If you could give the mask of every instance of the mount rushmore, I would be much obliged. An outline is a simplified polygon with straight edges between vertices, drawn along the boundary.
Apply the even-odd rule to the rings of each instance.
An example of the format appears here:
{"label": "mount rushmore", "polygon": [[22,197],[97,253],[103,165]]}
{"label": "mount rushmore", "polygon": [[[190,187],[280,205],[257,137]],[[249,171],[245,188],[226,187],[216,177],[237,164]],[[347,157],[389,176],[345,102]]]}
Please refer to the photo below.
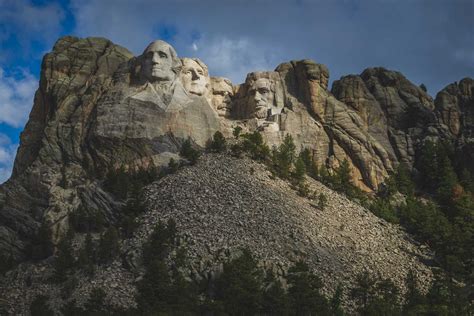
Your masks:
{"label": "mount rushmore", "polygon": [[68,227],[68,216],[80,207],[101,211],[108,220],[113,221],[117,204],[113,197],[102,188],[101,182],[108,171],[123,167],[133,169],[166,165],[170,159],[177,157],[182,143],[189,138],[197,146],[203,147],[217,130],[229,138],[237,125],[245,132],[260,131],[269,145],[279,145],[286,134],[291,134],[298,149],[309,148],[317,164],[333,170],[345,159],[351,164],[353,183],[367,192],[375,191],[401,161],[411,167],[415,159],[418,145],[426,139],[446,139],[465,149],[465,160],[474,158],[473,141],[474,79],[467,78],[448,86],[433,100],[424,90],[410,82],[401,73],[380,68],[368,68],[359,75],[349,75],[335,81],[329,91],[329,72],[326,66],[310,60],[291,61],[278,65],[275,70],[249,73],[244,83],[236,85],[226,78],[212,77],[203,61],[193,58],[179,58],[174,48],[160,39],[149,44],[141,55],[136,57],[126,49],[101,38],[78,38],[66,36],[58,40],[52,51],[43,57],[40,81],[29,120],[22,134],[12,176],[0,189],[0,251],[18,259],[23,258],[27,247],[41,223],[48,223],[53,229],[53,239],[57,240]]}

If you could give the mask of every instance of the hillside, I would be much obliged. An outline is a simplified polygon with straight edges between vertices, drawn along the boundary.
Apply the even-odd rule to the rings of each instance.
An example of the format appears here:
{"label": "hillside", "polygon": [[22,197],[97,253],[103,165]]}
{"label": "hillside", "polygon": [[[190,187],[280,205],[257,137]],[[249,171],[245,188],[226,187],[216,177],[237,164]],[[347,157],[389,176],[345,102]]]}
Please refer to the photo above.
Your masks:
{"label": "hillside", "polygon": [[[284,276],[295,261],[304,260],[324,281],[324,292],[328,295],[333,294],[339,282],[347,289],[352,286],[357,275],[365,271],[383,278],[391,279],[398,287],[403,288],[408,271],[414,271],[420,284],[426,287],[432,278],[431,268],[426,265],[432,258],[426,246],[421,246],[399,227],[374,216],[371,212],[313,179],[308,179],[310,191],[318,194],[323,193],[328,199],[327,206],[322,209],[318,207],[316,201],[298,195],[288,182],[275,178],[266,167],[247,158],[238,159],[225,154],[205,154],[195,166],[183,167],[174,174],[168,175],[145,188],[147,210],[139,219],[135,235],[122,241],[118,258],[110,264],[97,266],[94,276],[87,276],[82,272],[76,272],[77,282],[70,291],[70,296],[83,304],[92,288],[103,288],[106,294],[106,301],[113,306],[122,307],[134,306],[135,282],[144,274],[142,258],[143,245],[158,222],[172,218],[176,221],[181,245],[187,249],[188,264],[185,274],[196,282],[203,279],[207,280],[222,272],[222,264],[237,256],[243,248],[249,248],[261,266],[274,271],[277,275]],[[44,294],[52,297],[53,306],[59,306],[63,284],[47,284],[46,280],[54,274],[51,259],[38,264],[23,264],[17,269],[8,273],[0,295],[12,304],[10,312],[23,313],[35,295]],[[75,237],[76,249],[81,248],[76,244],[84,241],[84,233]]]}

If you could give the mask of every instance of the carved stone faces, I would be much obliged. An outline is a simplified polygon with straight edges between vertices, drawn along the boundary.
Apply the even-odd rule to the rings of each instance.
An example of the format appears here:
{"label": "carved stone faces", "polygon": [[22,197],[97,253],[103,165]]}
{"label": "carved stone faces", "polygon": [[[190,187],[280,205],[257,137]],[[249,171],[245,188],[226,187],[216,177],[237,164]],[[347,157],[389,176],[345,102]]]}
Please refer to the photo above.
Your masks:
{"label": "carved stone faces", "polygon": [[206,95],[208,91],[209,85],[209,80],[208,71],[206,65],[199,60],[200,59],[182,58],[183,67],[181,73],[181,78],[184,87],[187,92],[200,96]]}
{"label": "carved stone faces", "polygon": [[141,57],[142,59],[140,75],[143,80],[148,82],[167,81],[173,81],[176,77],[176,67],[180,62],[174,49],[167,43],[160,40],[158,40],[153,42],[146,48]]}
{"label": "carved stone faces", "polygon": [[225,78],[214,77],[211,78],[212,94],[212,103],[214,108],[217,112],[219,116],[224,117],[229,117],[231,112],[231,103],[233,94],[233,87],[231,81]]}
{"label": "carved stone faces", "polygon": [[253,105],[254,111],[254,116],[260,119],[264,119],[271,115],[271,109],[274,104],[274,87],[272,90],[272,85],[269,79],[265,78],[260,78],[254,81],[249,90],[250,94],[249,102]]}

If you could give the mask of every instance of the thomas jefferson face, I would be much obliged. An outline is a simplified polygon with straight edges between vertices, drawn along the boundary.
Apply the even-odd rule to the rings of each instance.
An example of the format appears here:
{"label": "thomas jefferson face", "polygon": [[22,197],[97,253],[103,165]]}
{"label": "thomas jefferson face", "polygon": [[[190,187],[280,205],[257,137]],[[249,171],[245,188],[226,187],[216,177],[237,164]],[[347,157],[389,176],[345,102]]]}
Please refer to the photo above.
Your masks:
{"label": "thomas jefferson face", "polygon": [[145,50],[143,54],[143,59],[141,71],[142,76],[149,82],[162,81],[170,81],[174,79],[176,75],[172,70],[173,62],[172,49],[170,45],[162,41],[158,40],[150,44]]}
{"label": "thomas jefferson face", "polygon": [[250,89],[251,97],[249,101],[253,103],[254,109],[254,115],[256,118],[263,119],[268,118],[269,112],[273,106],[274,100],[274,92],[272,91],[271,84],[270,80],[265,78],[260,78],[253,83]]}
{"label": "thomas jefferson face", "polygon": [[209,80],[208,75],[206,69],[202,66],[196,61],[192,59],[188,58],[183,58],[183,66],[181,76],[184,88],[190,93],[201,96],[207,92],[209,84]]}

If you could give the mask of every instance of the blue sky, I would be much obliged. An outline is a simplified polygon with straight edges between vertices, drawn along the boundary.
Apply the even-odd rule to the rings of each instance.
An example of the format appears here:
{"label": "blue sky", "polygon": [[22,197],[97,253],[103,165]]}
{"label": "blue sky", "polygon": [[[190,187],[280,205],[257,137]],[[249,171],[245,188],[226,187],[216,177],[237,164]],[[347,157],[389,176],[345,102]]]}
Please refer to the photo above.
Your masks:
{"label": "blue sky", "polygon": [[333,81],[347,74],[360,74],[366,67],[380,66],[399,71],[416,84],[424,83],[432,96],[448,84],[466,77],[474,77],[474,0],[289,0],[285,1],[273,0],[203,0],[199,1],[183,0],[166,1],[148,0],[0,0],[0,184],[9,177],[21,132],[28,118],[39,77],[42,57],[60,36],[65,35],[105,37],[137,54],[151,41],[160,38],[172,43],[181,57],[199,57],[208,65],[211,75],[228,77],[235,83],[241,83],[249,71],[274,69],[279,63],[295,59],[309,58],[328,66]]}

